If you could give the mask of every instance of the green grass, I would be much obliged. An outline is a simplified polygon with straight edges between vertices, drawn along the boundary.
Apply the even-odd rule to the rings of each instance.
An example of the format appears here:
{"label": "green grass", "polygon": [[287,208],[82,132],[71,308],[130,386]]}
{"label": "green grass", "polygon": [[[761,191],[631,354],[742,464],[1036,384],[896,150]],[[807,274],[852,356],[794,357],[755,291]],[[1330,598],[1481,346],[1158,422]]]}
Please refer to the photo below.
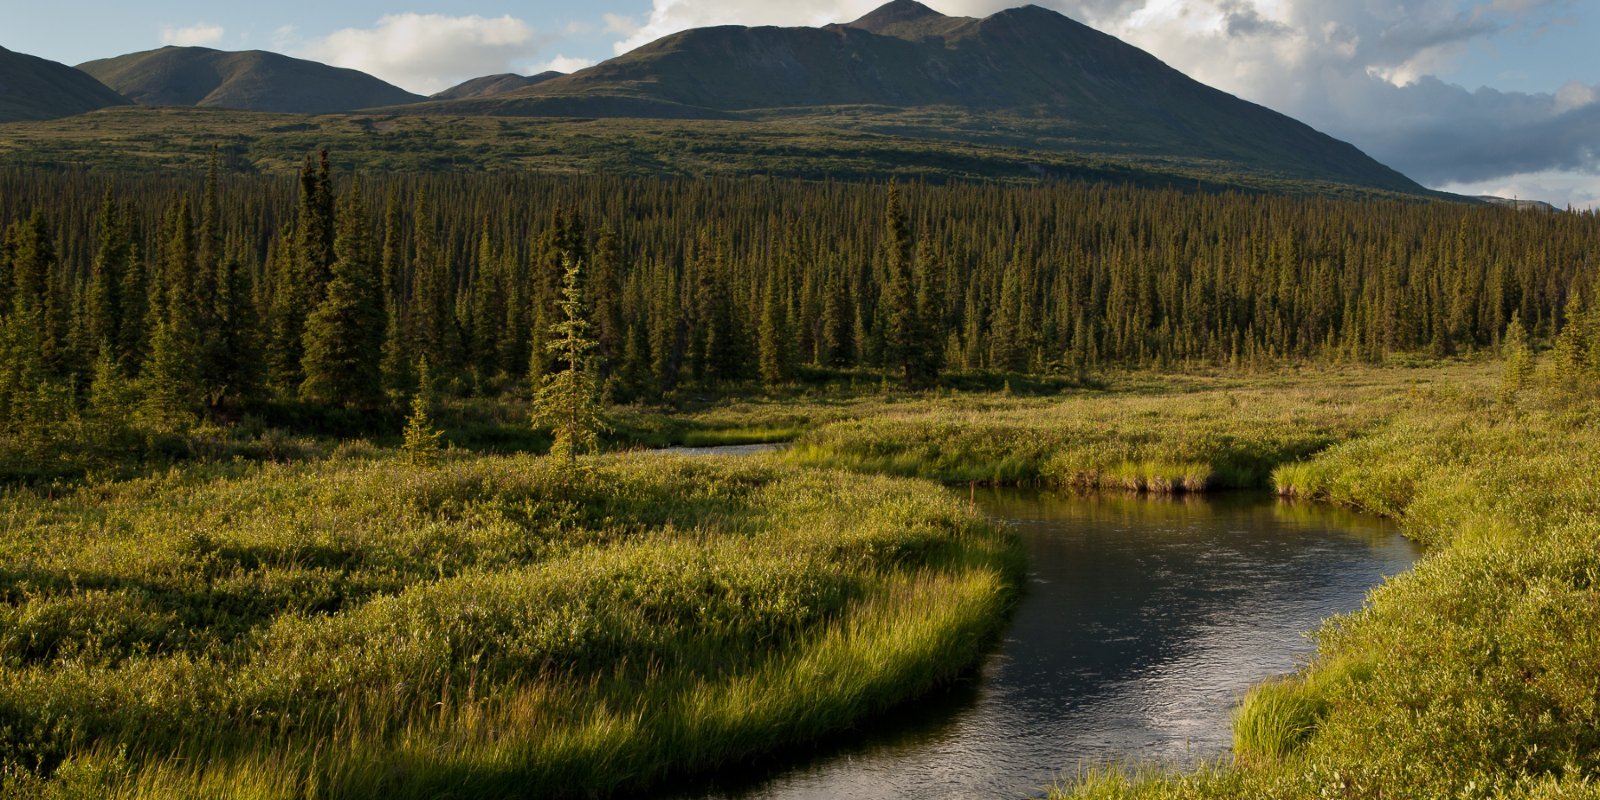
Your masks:
{"label": "green grass", "polygon": [[1084,490],[1115,489],[1160,493],[1270,487],[1272,471],[1374,429],[1404,408],[1427,403],[1433,392],[1488,384],[1482,366],[1458,365],[1428,370],[1338,369],[1250,376],[1124,377],[1109,382],[1107,391],[1079,392],[1053,397],[955,396],[887,404],[860,410],[801,437],[789,455],[796,463],[847,468],[864,472],[914,475],[948,482],[1043,485]]}
{"label": "green grass", "polygon": [[538,457],[453,457],[433,468],[407,466],[380,452],[356,449],[314,463],[178,470],[149,479],[88,485],[59,497],[46,490],[13,490],[4,496],[0,625],[0,752],[7,796],[46,796],[71,790],[107,797],[528,796],[634,791],[840,730],[961,675],[983,651],[1008,608],[1019,565],[1014,547],[952,497],[921,483],[824,471],[793,471],[769,460],[679,459],[645,454],[585,461],[576,470]]}
{"label": "green grass", "polygon": [[1315,686],[1303,681],[1272,681],[1257,686],[1245,697],[1236,710],[1233,723],[1233,753],[1240,759],[1276,759],[1289,755],[1302,746],[1315,732],[1327,709]]}

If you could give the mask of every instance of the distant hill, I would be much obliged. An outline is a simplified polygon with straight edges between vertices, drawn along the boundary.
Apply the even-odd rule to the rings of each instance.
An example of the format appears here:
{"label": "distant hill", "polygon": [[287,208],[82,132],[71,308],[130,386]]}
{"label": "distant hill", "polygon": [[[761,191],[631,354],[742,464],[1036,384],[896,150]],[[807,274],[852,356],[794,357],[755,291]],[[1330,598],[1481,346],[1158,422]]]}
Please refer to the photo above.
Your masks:
{"label": "distant hill", "polygon": [[1482,195],[1474,198],[1490,204],[1526,211],[1536,211],[1553,213],[1559,211],[1557,207],[1545,201],[1515,199],[1489,195]]}
{"label": "distant hill", "polygon": [[1327,181],[1411,193],[1427,191],[1356,149],[1286,116],[1196,82],[1140,49],[1036,5],[1010,9],[982,19],[946,16],[911,0],[897,0],[854,22],[817,28],[715,26],[676,33],[593,67],[505,94],[425,103],[394,111],[404,113],[752,120],[787,119],[889,134],[1121,157],[1293,180]]}
{"label": "distant hill", "polygon": [[167,47],[89,62],[78,67],[138,104],[158,106],[194,106],[309,114],[348,112],[368,107],[401,105],[425,99],[364,73],[263,51],[230,52],[198,47]]}
{"label": "distant hill", "polygon": [[566,75],[556,71],[547,71],[531,76],[526,76],[513,73],[505,73],[472,79],[432,95],[431,100],[455,100],[500,95],[530,87]]}
{"label": "distant hill", "polygon": [[0,47],[0,122],[51,119],[79,114],[110,106],[129,104],[129,100],[84,72],[62,64]]}

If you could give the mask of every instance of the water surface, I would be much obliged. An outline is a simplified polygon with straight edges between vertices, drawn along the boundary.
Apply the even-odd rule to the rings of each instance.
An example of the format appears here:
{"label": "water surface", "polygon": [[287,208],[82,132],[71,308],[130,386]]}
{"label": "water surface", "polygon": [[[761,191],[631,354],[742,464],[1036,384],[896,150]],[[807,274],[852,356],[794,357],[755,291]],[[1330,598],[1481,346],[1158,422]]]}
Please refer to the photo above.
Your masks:
{"label": "water surface", "polygon": [[1232,495],[1210,500],[1112,496],[1085,498],[1017,491],[998,491],[976,496],[987,512],[1014,525],[1030,553],[1028,586],[1003,640],[969,681],[854,733],[751,773],[726,774],[689,795],[708,798],[816,799],[1031,797],[1080,767],[1110,760],[1187,763],[1224,754],[1230,744],[1229,715],[1240,694],[1255,682],[1300,667],[1315,647],[1309,635],[1327,617],[1359,608],[1368,590],[1414,563],[1418,551],[1386,522],[1325,507],[1285,503],[1263,495]]}

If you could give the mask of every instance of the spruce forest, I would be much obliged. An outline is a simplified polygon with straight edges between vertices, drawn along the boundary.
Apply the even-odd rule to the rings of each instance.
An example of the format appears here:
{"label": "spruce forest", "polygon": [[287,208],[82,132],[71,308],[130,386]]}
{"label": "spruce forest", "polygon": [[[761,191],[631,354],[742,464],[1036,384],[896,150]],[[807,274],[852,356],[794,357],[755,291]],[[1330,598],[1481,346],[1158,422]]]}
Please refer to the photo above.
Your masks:
{"label": "spruce forest", "polygon": [[844,370],[880,370],[908,388],[932,388],[942,372],[1051,374],[1082,381],[1105,369],[1269,366],[1286,363],[1380,363],[1403,352],[1445,356],[1496,351],[1510,321],[1549,341],[1587,306],[1600,226],[1593,214],[1539,214],[1460,204],[1178,192],[1080,183],[1025,187],[489,176],[372,176],[341,174],[324,154],[308,157],[299,180],[210,174],[149,179],[13,172],[0,176],[0,299],[5,306],[0,410],[9,446],[86,414],[170,431],[205,420],[230,421],[273,404],[372,410],[402,407],[417,390],[417,366],[426,361],[435,391],[458,396],[517,394],[561,366],[546,341],[557,318],[564,264],[580,265],[606,400],[653,403],[684,392],[826,381]]}

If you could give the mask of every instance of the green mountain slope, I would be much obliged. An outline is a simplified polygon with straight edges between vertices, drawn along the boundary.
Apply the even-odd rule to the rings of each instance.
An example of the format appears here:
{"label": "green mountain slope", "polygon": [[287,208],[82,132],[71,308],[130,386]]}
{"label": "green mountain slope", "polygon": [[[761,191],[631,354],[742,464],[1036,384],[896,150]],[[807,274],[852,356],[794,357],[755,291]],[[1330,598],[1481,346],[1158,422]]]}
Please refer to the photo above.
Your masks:
{"label": "green mountain slope", "polygon": [[425,99],[364,73],[262,51],[229,52],[199,47],[167,47],[84,63],[78,67],[140,105],[212,107],[290,113],[336,113],[376,106],[400,105]]}
{"label": "green mountain slope", "polygon": [[944,16],[911,0],[898,0],[855,22],[818,28],[716,26],[677,33],[588,69],[504,95],[420,104],[401,113],[769,120],[788,119],[896,135],[957,140],[1023,148],[1098,154],[1300,180],[1328,181],[1405,192],[1424,192],[1420,186],[1345,144],[1288,117],[1196,82],[1145,52],[1052,11],[1033,6],[1010,9],[982,19]]}
{"label": "green mountain slope", "polygon": [[84,72],[62,64],[0,47],[0,122],[53,119],[82,113],[110,106],[129,104],[129,100]]}
{"label": "green mountain slope", "polygon": [[457,100],[506,94],[564,76],[565,72],[547,71],[531,76],[526,76],[513,73],[506,73],[486,76],[469,80],[431,96],[432,100]]}

